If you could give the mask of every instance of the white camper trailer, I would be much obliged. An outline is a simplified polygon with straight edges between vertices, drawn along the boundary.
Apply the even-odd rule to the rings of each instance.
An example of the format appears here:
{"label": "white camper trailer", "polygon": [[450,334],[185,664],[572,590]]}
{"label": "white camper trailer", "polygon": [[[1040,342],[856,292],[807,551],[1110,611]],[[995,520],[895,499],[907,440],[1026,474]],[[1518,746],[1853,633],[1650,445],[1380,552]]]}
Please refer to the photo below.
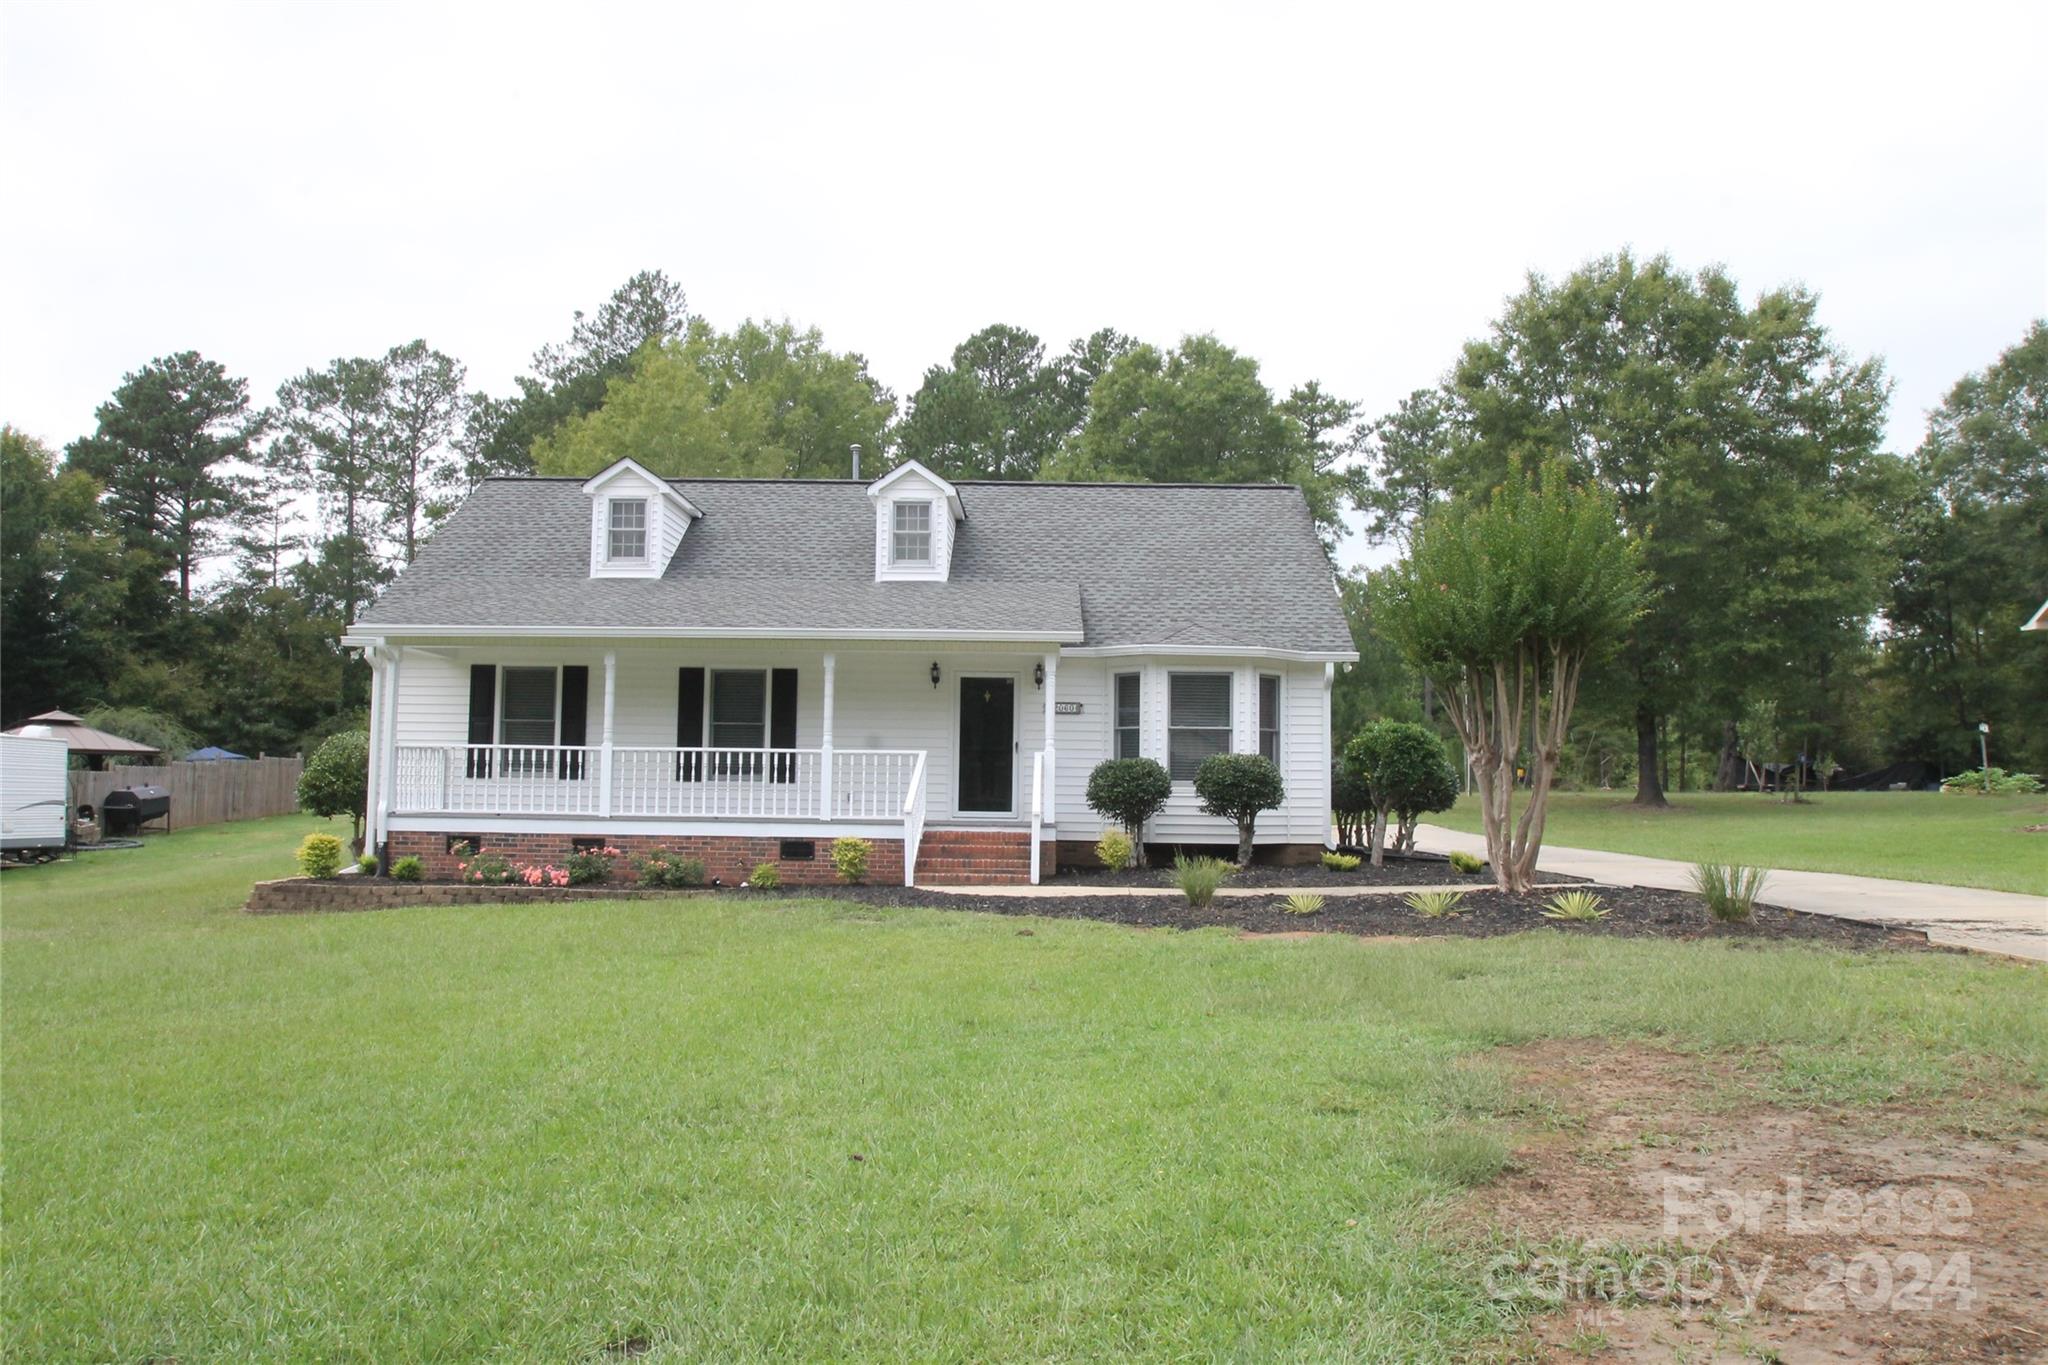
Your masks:
{"label": "white camper trailer", "polygon": [[0,734],[0,855],[22,862],[54,857],[65,849],[69,822],[67,761],[69,749],[64,740]]}

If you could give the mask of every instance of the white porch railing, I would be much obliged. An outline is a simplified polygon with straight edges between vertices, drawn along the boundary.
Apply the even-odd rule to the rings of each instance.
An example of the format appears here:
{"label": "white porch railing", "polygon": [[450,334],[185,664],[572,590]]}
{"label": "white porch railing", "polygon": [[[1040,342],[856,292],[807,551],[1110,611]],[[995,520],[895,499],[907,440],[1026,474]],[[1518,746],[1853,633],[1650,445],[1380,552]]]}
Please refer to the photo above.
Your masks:
{"label": "white porch railing", "polygon": [[926,783],[925,779],[926,757],[924,752],[920,751],[904,798],[902,810],[903,830],[903,874],[905,887],[913,886],[917,859],[926,818]]}
{"label": "white porch railing", "polygon": [[831,750],[829,786],[824,781],[828,751],[820,749],[755,749],[612,747],[398,744],[393,765],[391,811],[398,814],[533,814],[624,818],[895,821],[906,819],[914,796],[922,824],[926,758],[921,750]]}

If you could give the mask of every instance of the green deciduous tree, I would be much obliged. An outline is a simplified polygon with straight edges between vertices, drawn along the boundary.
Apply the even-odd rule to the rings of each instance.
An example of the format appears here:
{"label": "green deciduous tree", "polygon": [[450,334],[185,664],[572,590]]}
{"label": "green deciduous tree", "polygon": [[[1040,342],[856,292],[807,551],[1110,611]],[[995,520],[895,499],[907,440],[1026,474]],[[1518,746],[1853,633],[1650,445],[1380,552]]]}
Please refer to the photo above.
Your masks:
{"label": "green deciduous tree", "polygon": [[535,446],[536,467],[543,473],[590,475],[626,455],[667,476],[844,477],[852,445],[880,450],[893,414],[893,399],[867,373],[861,357],[828,351],[816,330],[800,331],[788,323],[748,324],[724,335],[704,323],[692,324],[687,339],[650,345],[635,356],[628,374],[611,382],[601,406],[568,420]]}
{"label": "green deciduous tree", "polygon": [[1382,720],[1365,727],[1345,745],[1342,764],[1349,776],[1364,788],[1369,823],[1368,838],[1372,866],[1382,866],[1389,820],[1397,824],[1396,848],[1405,851],[1412,846],[1414,824],[1421,814],[1449,809],[1458,796],[1458,774],[1445,754],[1440,738],[1420,724]]}
{"label": "green deciduous tree", "polygon": [[1131,839],[1137,866],[1146,866],[1143,830],[1146,823],[1163,809],[1171,794],[1171,778],[1163,765],[1149,758],[1109,759],[1097,764],[1090,774],[1085,796],[1088,806],[1099,815],[1122,824]]}
{"label": "green deciduous tree", "polygon": [[[1573,488],[1566,464],[1553,461],[1534,484],[1518,470],[1491,500],[1457,499],[1429,520],[1406,561],[1374,577],[1375,622],[1417,668],[1432,677],[1471,760],[1478,785],[1490,857],[1500,889],[1520,894],[1531,889],[1552,780],[1587,664],[1620,643],[1643,608],[1646,592],[1640,549],[1620,532],[1613,497],[1599,488]],[[1529,794],[1518,822],[1514,819],[1515,759],[1525,734],[1534,737]]]}
{"label": "green deciduous tree", "polygon": [[1198,767],[1193,786],[1205,813],[1234,822],[1238,830],[1237,864],[1241,867],[1248,865],[1252,855],[1257,815],[1267,810],[1277,809],[1285,800],[1285,787],[1279,768],[1261,754],[1212,754]]}
{"label": "green deciduous tree", "polygon": [[298,786],[300,808],[312,814],[328,818],[346,814],[352,821],[351,849],[358,855],[362,853],[363,830],[367,801],[368,732],[359,730],[336,733],[319,746],[305,764]]}
{"label": "green deciduous tree", "polygon": [[0,724],[12,725],[37,712],[103,694],[108,675],[123,653],[108,631],[118,604],[121,551],[106,523],[98,481],[80,469],[57,469],[53,453],[41,442],[10,426],[0,426]]}
{"label": "green deciduous tree", "polygon": [[1925,440],[1911,462],[1895,512],[1895,572],[1884,611],[1883,669],[1889,726],[1907,756],[1934,763],[1946,771],[1976,764],[1975,726],[1988,721],[2011,766],[2039,770],[2048,766],[2048,633],[2017,629],[2048,595],[2048,323],[2038,321],[1985,372],[1964,377],[1931,416]]}

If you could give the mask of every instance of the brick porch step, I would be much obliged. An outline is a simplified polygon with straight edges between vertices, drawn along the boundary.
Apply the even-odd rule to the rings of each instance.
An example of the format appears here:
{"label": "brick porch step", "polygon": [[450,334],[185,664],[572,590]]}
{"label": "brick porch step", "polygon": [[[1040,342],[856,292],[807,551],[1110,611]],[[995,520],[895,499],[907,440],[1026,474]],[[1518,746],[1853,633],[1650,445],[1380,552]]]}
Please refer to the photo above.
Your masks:
{"label": "brick porch step", "polygon": [[918,883],[940,885],[993,884],[1029,884],[1030,849],[1028,832],[1020,831],[928,831],[920,843],[915,876]]}

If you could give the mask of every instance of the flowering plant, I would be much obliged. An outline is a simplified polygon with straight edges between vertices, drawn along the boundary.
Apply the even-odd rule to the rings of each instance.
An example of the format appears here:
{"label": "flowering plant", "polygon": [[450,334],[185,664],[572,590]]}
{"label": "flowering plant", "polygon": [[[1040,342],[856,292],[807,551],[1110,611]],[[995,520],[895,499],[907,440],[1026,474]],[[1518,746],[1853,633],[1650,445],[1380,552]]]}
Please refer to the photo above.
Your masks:
{"label": "flowering plant", "polygon": [[458,880],[466,883],[492,885],[510,884],[515,880],[516,874],[508,862],[500,856],[492,853],[478,852],[456,863]]}
{"label": "flowering plant", "polygon": [[580,850],[571,854],[564,864],[569,885],[603,884],[611,879],[613,860],[623,855],[620,849],[607,845],[597,848]]}
{"label": "flowering plant", "polygon": [[524,866],[518,869],[517,878],[526,885],[536,887],[565,887],[571,884],[571,873],[566,869],[549,864]]}

